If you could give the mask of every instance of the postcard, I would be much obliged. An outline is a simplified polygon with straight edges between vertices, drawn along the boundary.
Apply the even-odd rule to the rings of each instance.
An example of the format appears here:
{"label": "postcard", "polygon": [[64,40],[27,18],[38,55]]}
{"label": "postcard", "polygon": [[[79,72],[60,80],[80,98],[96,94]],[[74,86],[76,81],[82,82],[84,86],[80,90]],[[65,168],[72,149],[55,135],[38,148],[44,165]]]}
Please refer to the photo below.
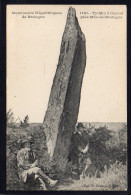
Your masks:
{"label": "postcard", "polygon": [[6,51],[6,74],[6,99],[7,103],[6,118],[6,186],[6,190],[19,190],[23,191],[30,190],[37,191],[35,190],[45,191],[49,190],[56,191],[68,190],[87,191],[127,191],[127,48],[127,14],[126,5],[14,5],[6,6],[6,36],[7,40]]}

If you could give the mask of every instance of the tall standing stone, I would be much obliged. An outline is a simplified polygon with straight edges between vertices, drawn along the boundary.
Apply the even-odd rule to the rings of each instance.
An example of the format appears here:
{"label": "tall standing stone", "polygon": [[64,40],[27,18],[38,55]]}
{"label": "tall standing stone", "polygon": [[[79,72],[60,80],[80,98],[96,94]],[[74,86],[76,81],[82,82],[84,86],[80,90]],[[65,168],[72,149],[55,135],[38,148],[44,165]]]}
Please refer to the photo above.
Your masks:
{"label": "tall standing stone", "polygon": [[81,89],[84,71],[85,70],[86,60],[85,35],[82,32],[77,19],[75,9],[70,7],[68,11],[66,24],[62,39],[59,60],[51,91],[47,109],[43,123],[43,126],[47,136],[47,141],[48,151],[51,157],[58,165],[60,170],[64,169],[68,158],[71,139],[72,134],[74,130],[76,122],[77,122],[80,100]]}

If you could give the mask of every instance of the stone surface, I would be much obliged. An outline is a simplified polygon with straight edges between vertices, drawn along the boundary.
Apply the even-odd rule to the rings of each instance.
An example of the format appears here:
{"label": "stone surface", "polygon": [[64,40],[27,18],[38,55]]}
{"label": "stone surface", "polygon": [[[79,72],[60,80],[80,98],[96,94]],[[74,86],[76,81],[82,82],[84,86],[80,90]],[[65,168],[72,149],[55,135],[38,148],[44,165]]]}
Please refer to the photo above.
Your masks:
{"label": "stone surface", "polygon": [[48,151],[53,159],[59,167],[60,170],[63,170],[65,168],[69,153],[71,138],[73,132],[77,121],[80,101],[81,88],[86,62],[86,54],[85,41],[85,37],[81,30],[76,16],[76,12],[74,8],[70,7],[68,11],[66,24],[62,39],[59,60],[51,91],[47,109],[43,123],[43,126],[47,136],[47,141]]}

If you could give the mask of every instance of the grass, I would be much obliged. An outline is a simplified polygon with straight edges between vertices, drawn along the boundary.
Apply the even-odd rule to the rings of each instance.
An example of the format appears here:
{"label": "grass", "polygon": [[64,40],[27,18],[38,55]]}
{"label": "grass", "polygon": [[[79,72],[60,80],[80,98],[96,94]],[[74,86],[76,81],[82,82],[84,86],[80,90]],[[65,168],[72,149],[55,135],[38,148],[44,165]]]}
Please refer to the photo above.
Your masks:
{"label": "grass", "polygon": [[[85,179],[79,180],[71,180],[70,182],[71,183],[66,186],[66,182],[65,180],[65,184],[60,184],[57,190],[93,190],[101,190],[108,191],[106,190],[113,191],[125,191],[127,188],[127,174],[126,165],[122,165],[122,164],[117,162],[113,164],[112,164],[108,170],[106,168],[105,170],[102,174],[101,172],[100,178],[97,178],[95,174],[93,177],[91,177],[87,176]],[[68,182],[69,183],[69,179]]]}
{"label": "grass", "polygon": [[[110,133],[106,129],[100,128],[102,129],[98,129],[94,135],[92,135],[90,145],[92,161],[95,165],[90,170],[91,174],[88,174],[85,179],[79,180],[75,180],[68,177],[66,180],[65,177],[61,178],[56,186],[51,190],[111,190],[126,190],[127,188],[126,152],[126,129],[125,129],[119,133],[119,140],[118,137],[118,133]],[[7,176],[7,190],[27,190],[26,186],[19,180],[17,172],[17,168],[16,155],[20,148],[19,139],[29,136],[33,136],[35,141],[34,147],[33,149],[36,154],[37,159],[39,160],[40,164],[47,168],[50,168],[49,157],[47,152],[46,139],[45,135],[41,126],[37,124],[38,125],[31,125],[26,128],[22,128],[18,126],[15,128],[8,127],[6,132],[7,136],[7,152],[6,156],[7,160],[6,168]],[[103,170],[97,168],[101,168],[101,164],[104,166]],[[53,178],[53,173],[50,173],[49,176]],[[53,169],[52,172],[56,172]],[[97,141],[93,140],[97,139]],[[62,161],[61,164],[62,166]]]}

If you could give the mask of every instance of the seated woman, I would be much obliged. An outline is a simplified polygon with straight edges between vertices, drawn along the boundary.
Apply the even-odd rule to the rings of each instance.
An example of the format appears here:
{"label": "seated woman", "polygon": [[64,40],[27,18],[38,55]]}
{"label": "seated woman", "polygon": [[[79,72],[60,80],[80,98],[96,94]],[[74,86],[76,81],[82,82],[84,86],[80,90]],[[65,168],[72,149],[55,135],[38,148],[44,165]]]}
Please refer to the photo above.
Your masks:
{"label": "seated woman", "polygon": [[30,176],[34,176],[34,179],[38,179],[40,183],[40,188],[44,190],[48,190],[47,189],[45,185],[45,182],[47,182],[51,187],[55,185],[57,182],[57,180],[53,180],[48,177],[38,166],[38,160],[36,158],[34,153],[31,148],[32,148],[32,143],[34,142],[28,139],[24,139],[26,140],[22,140],[21,146],[22,148],[17,154],[17,158],[18,172],[19,178],[25,183],[27,182],[27,178],[29,181],[30,177]]}

